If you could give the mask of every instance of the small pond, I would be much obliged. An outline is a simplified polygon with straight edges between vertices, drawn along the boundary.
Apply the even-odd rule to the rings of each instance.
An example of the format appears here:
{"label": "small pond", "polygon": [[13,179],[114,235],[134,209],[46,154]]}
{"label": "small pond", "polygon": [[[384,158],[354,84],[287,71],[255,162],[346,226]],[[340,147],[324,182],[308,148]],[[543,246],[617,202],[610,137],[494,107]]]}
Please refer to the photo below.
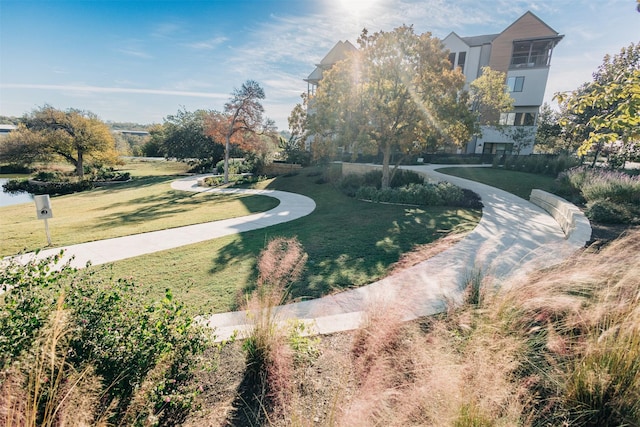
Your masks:
{"label": "small pond", "polygon": [[21,192],[21,193],[12,194],[4,192],[2,185],[10,180],[5,178],[0,178],[0,207],[8,206],[23,203],[33,202],[33,195],[26,193]]}

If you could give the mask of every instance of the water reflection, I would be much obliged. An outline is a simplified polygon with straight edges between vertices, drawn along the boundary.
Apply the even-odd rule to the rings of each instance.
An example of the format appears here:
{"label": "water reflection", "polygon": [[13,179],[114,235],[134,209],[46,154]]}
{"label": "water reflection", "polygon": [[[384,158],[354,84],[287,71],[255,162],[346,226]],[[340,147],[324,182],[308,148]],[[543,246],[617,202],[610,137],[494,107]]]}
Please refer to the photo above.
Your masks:
{"label": "water reflection", "polygon": [[0,207],[8,206],[23,203],[33,202],[33,195],[23,192],[12,194],[4,192],[2,185],[10,179],[0,178]]}

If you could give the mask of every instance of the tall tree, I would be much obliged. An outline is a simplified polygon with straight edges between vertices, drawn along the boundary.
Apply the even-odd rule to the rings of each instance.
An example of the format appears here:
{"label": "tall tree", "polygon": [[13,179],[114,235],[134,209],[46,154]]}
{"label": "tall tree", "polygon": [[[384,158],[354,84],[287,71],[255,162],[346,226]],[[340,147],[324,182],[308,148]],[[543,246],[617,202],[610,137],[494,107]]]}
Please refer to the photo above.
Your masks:
{"label": "tall tree", "polygon": [[46,162],[51,160],[52,155],[47,148],[43,137],[40,133],[31,130],[21,123],[17,128],[4,137],[0,138],[0,162],[4,162],[11,163],[23,166],[30,166],[37,162]]}
{"label": "tall tree", "polygon": [[276,129],[272,120],[262,118],[264,110],[261,101],[266,98],[264,91],[258,83],[252,80],[247,80],[240,88],[233,91],[231,99],[225,105],[224,114],[219,113],[211,114],[208,120],[206,133],[210,136],[225,141],[224,162],[224,182],[228,183],[229,162],[232,144],[237,145],[249,150],[256,147],[261,147],[264,142],[259,136],[270,133]]}
{"label": "tall tree", "polygon": [[571,141],[564,137],[562,126],[560,125],[561,113],[551,108],[550,104],[544,103],[540,110],[537,121],[537,129],[535,137],[535,148],[536,152],[541,153],[557,154],[563,152],[567,153],[574,152],[576,147],[571,147]]}
{"label": "tall tree", "polygon": [[562,125],[570,129],[573,134],[582,137],[582,144],[577,152],[583,155],[591,150],[595,151],[594,165],[597,160],[598,154],[604,146],[619,142],[621,146],[619,153],[623,167],[629,152],[635,149],[640,141],[640,44],[632,44],[613,56],[605,56],[603,63],[593,75],[594,81],[584,84],[578,89],[570,93],[557,93],[555,97],[565,108],[566,114],[561,121]]}
{"label": "tall tree", "polygon": [[83,179],[85,157],[90,156],[94,159],[107,164],[116,162],[117,156],[114,139],[108,126],[93,113],[74,109],[63,111],[58,110],[48,105],[35,110],[25,118],[25,124],[28,129],[40,133],[44,141],[43,148],[49,152],[59,156],[75,166],[77,176]]}
{"label": "tall tree", "polygon": [[337,63],[324,75],[315,96],[310,102],[312,113],[308,116],[309,131],[314,137],[314,144],[331,142],[352,153],[378,151],[382,154],[383,166],[382,186],[387,188],[401,158],[396,159],[395,167],[391,170],[391,160],[393,153],[401,156],[421,151],[427,142],[434,139],[450,141],[456,145],[468,140],[475,127],[475,121],[467,105],[466,92],[463,91],[464,77],[459,70],[452,70],[446,54],[439,40],[426,33],[417,36],[411,26],[401,26],[390,32],[381,31],[370,35],[365,28],[358,39],[359,49],[343,61]]}
{"label": "tall tree", "polygon": [[484,125],[498,125],[500,114],[512,109],[514,101],[510,95],[506,83],[506,74],[486,66],[481,68],[481,75],[470,84],[470,96],[469,94],[470,107],[477,115],[478,121]]}
{"label": "tall tree", "polygon": [[223,146],[221,140],[217,140],[206,134],[206,124],[212,112],[204,110],[199,110],[191,112],[181,109],[174,115],[170,115],[165,118],[161,129],[151,129],[151,136],[152,140],[160,142],[164,156],[184,160],[189,160],[198,164],[198,168],[202,169],[213,167],[223,157]]}

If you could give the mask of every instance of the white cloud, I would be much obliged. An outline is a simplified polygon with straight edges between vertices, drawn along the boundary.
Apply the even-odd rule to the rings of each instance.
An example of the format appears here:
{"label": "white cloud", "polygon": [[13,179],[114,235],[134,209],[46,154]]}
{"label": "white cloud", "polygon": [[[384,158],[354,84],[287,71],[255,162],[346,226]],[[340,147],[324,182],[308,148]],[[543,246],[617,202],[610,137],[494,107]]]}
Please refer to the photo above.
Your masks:
{"label": "white cloud", "polygon": [[132,48],[118,48],[120,49],[116,49],[116,51],[125,55],[128,56],[145,59],[151,59],[153,56],[141,50]]}
{"label": "white cloud", "polygon": [[178,90],[152,89],[140,89],[132,88],[110,87],[89,86],[79,85],[56,85],[34,84],[0,84],[0,88],[9,89],[51,90],[55,91],[64,92],[97,93],[119,93],[136,94],[159,95],[194,97],[204,98],[223,99],[228,98],[228,94],[224,94],[208,92],[180,91]]}
{"label": "white cloud", "polygon": [[220,36],[211,39],[202,41],[189,43],[186,43],[183,45],[191,49],[198,50],[212,50],[216,48],[228,40],[225,36]]}

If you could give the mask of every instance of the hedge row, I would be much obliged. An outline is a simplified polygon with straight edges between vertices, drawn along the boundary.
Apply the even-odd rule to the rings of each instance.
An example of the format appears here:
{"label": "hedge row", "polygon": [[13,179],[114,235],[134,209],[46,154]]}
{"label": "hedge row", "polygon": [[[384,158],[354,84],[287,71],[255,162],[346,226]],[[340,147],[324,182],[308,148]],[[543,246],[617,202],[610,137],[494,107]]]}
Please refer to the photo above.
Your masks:
{"label": "hedge row", "polygon": [[380,189],[370,186],[360,187],[355,194],[355,198],[377,202],[381,202],[427,206],[444,206],[470,208],[483,208],[480,197],[475,193],[469,190],[463,189],[447,182],[440,182],[436,184],[410,184],[404,187]]}

